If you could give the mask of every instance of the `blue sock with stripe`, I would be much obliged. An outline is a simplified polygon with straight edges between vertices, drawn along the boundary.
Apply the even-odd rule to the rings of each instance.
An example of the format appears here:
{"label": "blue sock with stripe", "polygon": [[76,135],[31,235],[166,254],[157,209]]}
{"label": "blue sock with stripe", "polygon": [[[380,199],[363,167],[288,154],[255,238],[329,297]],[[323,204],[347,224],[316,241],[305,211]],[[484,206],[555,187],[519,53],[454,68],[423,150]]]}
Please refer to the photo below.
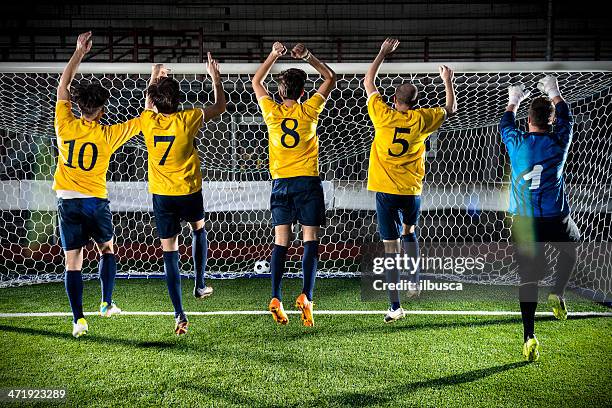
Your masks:
{"label": "blue sock with stripe", "polygon": [[309,301],[312,301],[314,287],[318,261],[318,241],[308,241],[304,243],[304,250],[302,259],[303,281],[303,286],[302,293],[304,293]]}
{"label": "blue sock with stripe", "polygon": [[201,229],[192,231],[192,252],[194,267],[196,288],[202,289],[206,286],[205,281],[205,274],[207,258],[208,243],[206,230],[202,227]]}
{"label": "blue sock with stripe", "polygon": [[99,276],[101,284],[102,298],[102,302],[106,302],[109,306],[112,302],[112,296],[115,284],[115,279],[117,268],[116,259],[114,254],[110,253],[106,253],[101,256],[99,263]]}
{"label": "blue sock with stripe", "polygon": [[[385,268],[386,283],[392,283],[396,284],[400,282],[400,274],[398,269],[394,266],[391,268]],[[401,307],[399,291],[397,290],[388,290],[389,301],[391,306],[391,310],[396,310]],[[386,260],[388,258],[395,260],[398,254],[394,253],[385,253],[385,264],[387,263]]]}
{"label": "blue sock with stripe", "polygon": [[416,232],[412,232],[401,237],[401,244],[405,255],[414,260],[410,261],[411,269],[414,264],[413,262],[418,262],[413,274],[410,276],[410,281],[418,284],[420,280],[419,271],[419,261],[420,251],[419,244],[417,239]]}
{"label": "blue sock with stripe", "polygon": [[84,317],[83,310],[83,304],[82,300],[83,294],[83,284],[81,272],[80,270],[67,270],[65,273],[65,286],[73,316],[73,320],[76,324],[77,320]]}
{"label": "blue sock with stripe", "polygon": [[174,308],[175,316],[176,317],[183,313],[182,302],[181,283],[181,279],[179,267],[179,251],[169,251],[163,253],[164,267],[168,292]]}
{"label": "blue sock with stripe", "polygon": [[270,266],[272,286],[272,297],[277,299],[282,300],[281,290],[282,278],[284,272],[287,252],[288,251],[288,247],[275,244],[272,253],[271,257]]}

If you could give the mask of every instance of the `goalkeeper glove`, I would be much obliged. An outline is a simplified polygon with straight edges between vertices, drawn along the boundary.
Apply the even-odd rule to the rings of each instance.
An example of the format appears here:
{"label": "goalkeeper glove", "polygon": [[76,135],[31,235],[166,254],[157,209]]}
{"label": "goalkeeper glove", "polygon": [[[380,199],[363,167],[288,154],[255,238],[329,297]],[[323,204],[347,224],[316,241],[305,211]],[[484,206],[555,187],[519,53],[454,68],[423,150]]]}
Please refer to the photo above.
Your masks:
{"label": "goalkeeper glove", "polygon": [[526,91],[524,85],[520,84],[521,85],[515,85],[508,87],[509,100],[508,105],[519,105],[519,103],[525,99],[530,96],[530,91]]}
{"label": "goalkeeper glove", "polygon": [[560,96],[560,92],[558,86],[557,78],[551,75],[547,75],[539,81],[537,86],[540,91],[545,94],[551,99],[555,97]]}

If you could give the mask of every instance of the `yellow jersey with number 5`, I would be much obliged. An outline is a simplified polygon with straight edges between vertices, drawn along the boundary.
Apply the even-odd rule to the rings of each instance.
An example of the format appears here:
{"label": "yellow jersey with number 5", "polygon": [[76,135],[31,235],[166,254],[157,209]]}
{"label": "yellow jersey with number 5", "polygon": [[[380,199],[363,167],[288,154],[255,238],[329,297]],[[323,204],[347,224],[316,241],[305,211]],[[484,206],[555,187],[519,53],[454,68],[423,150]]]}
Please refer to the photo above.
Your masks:
{"label": "yellow jersey with number 5", "polygon": [[372,93],[368,99],[368,112],[375,129],[375,134],[370,153],[368,175],[368,190],[385,193],[401,195],[421,195],[425,171],[425,142],[428,136],[440,127],[446,116],[446,110],[441,107],[409,110],[405,112],[400,112],[389,107],[383,100],[379,93]]}
{"label": "yellow jersey with number 5", "polygon": [[71,108],[71,102],[66,100],[58,100],[56,104],[54,124],[57,139],[59,155],[52,188],[56,190],[74,191],[91,197],[108,198],[106,176],[111,156],[119,147],[141,131],[140,118],[135,118],[123,123],[110,126],[103,125],[97,122],[90,122],[82,118],[78,119],[73,115]]}
{"label": "yellow jersey with number 5", "polygon": [[273,179],[296,177],[301,176],[319,176],[318,155],[319,142],[316,132],[318,118],[324,107],[326,99],[320,93],[316,93],[304,103],[297,103],[290,107],[276,102],[269,96],[260,98],[259,102],[268,131],[269,137],[269,166],[271,175]]}
{"label": "yellow jersey with number 5", "polygon": [[141,115],[142,130],[148,154],[148,177],[149,191],[153,194],[175,196],[192,194],[202,189],[202,176],[196,144],[196,138],[203,124],[203,111],[199,109],[190,109],[166,115],[149,110],[145,110]]}

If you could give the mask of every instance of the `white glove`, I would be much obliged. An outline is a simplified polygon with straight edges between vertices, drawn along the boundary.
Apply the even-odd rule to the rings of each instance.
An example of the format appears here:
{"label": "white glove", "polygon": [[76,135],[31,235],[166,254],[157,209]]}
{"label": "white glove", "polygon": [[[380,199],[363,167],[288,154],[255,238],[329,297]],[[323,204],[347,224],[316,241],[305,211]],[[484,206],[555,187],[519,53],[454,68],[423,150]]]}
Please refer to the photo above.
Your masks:
{"label": "white glove", "polygon": [[545,94],[551,99],[555,97],[560,96],[560,93],[558,85],[557,78],[551,75],[547,75],[539,81],[537,86],[540,91]]}
{"label": "white glove", "polygon": [[509,86],[508,88],[509,100],[508,105],[519,105],[521,101],[525,99],[530,96],[530,91],[526,91],[524,85],[520,84],[521,85],[517,85]]}

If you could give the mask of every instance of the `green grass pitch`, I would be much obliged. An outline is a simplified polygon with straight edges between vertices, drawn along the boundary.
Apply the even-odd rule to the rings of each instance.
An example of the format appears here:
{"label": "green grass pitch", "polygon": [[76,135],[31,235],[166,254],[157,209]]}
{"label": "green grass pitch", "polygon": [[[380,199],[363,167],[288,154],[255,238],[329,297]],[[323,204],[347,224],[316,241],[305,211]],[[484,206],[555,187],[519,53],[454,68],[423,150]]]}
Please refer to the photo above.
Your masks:
{"label": "green grass pitch", "polygon": [[[545,316],[536,318],[536,332],[543,347],[539,363],[525,364],[521,354],[522,328],[519,316],[462,316],[410,315],[393,325],[384,325],[382,315],[315,315],[315,328],[304,328],[296,315],[291,315],[288,327],[276,326],[269,315],[191,316],[189,335],[178,339],[173,333],[172,316],[117,316],[110,319],[89,316],[90,334],[82,339],[72,339],[70,317],[0,318],[2,345],[0,349],[0,388],[67,388],[68,398],[62,404],[81,407],[198,406],[304,407],[322,406],[533,407],[609,406],[612,396],[612,319],[605,317],[571,318],[564,323]],[[265,310],[269,295],[269,281],[265,279],[211,281],[216,293],[209,300],[197,301],[191,297],[192,282],[183,281],[183,294],[186,311],[245,310]],[[70,311],[62,284],[58,283],[0,289],[0,312],[31,312]],[[464,296],[437,295],[405,306],[409,309],[430,310],[518,310],[517,301],[481,295],[495,292],[495,288],[468,287]],[[317,310],[384,310],[385,302],[361,302],[358,279],[319,279],[314,297]],[[115,299],[125,311],[172,311],[163,280],[118,280]],[[94,312],[99,302],[99,283],[93,280],[85,283],[85,308]],[[285,307],[290,308],[300,289],[300,280],[284,281]],[[610,311],[600,306],[572,299],[569,310]],[[17,406],[3,401],[2,406]]]}

